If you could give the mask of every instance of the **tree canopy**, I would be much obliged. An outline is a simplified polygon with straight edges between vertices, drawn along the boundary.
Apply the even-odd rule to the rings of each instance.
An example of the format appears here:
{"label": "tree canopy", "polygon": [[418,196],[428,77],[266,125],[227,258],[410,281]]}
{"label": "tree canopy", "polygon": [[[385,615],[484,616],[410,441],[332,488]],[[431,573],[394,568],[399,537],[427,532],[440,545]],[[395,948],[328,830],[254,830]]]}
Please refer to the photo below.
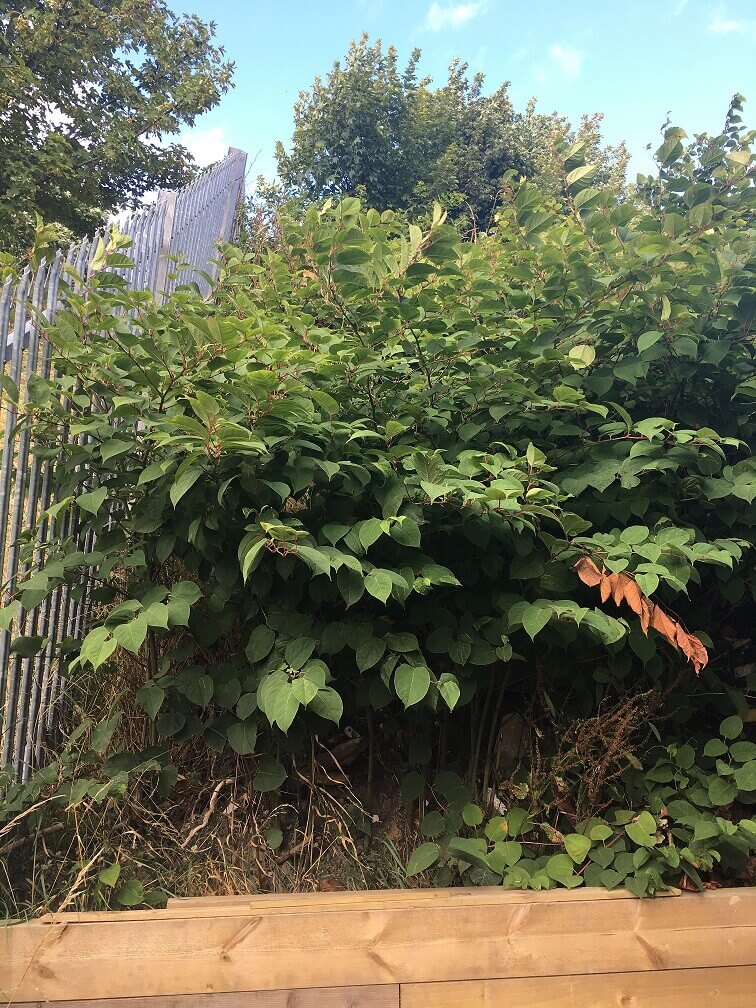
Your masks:
{"label": "tree canopy", "polygon": [[136,203],[149,190],[183,184],[192,174],[192,161],[185,146],[163,141],[213,106],[230,86],[232,67],[213,40],[214,27],[195,16],[178,16],[161,0],[11,0],[3,5],[0,27],[0,247],[15,252],[29,245],[35,212],[79,236],[100,225],[105,212]]}
{"label": "tree canopy", "polygon": [[552,189],[559,175],[559,146],[580,138],[590,147],[594,159],[602,163],[603,182],[617,186],[623,177],[626,158],[624,148],[600,150],[599,117],[586,117],[575,134],[561,115],[538,113],[532,100],[524,112],[515,112],[507,82],[486,95],[483,74],[470,75],[468,65],[455,59],[442,87],[433,88],[431,78],[419,76],[420,49],[414,49],[404,70],[399,65],[397,50],[365,36],[351,43],[344,62],[337,61],[324,81],[318,77],[309,91],[301,93],[294,112],[295,127],[289,151],[279,142],[276,153],[284,195],[308,203],[331,197],[358,196],[370,207],[421,213],[436,199],[481,227],[489,227],[502,195],[502,179],[509,169],[524,177],[537,176],[544,187]]}

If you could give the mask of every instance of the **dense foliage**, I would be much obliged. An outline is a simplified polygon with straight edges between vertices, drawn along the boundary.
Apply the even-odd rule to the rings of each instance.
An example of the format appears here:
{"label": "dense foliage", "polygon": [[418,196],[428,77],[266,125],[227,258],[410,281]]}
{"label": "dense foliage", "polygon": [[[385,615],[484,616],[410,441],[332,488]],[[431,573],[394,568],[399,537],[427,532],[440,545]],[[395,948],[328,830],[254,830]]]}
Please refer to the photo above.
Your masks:
{"label": "dense foliage", "polygon": [[[533,887],[624,882],[641,895],[687,878],[694,884],[744,871],[756,828],[743,809],[754,794],[755,746],[741,737],[748,709],[746,669],[756,585],[752,556],[756,537],[753,183],[749,137],[740,130],[736,101],[722,136],[685,146],[682,130],[667,130],[657,179],[644,181],[646,201],[624,202],[597,186],[579,143],[563,151],[559,200],[509,178],[496,233],[463,243],[438,206],[426,231],[348,199],[285,223],[280,248],[260,258],[231,248],[217,297],[209,303],[186,289],[159,308],[146,293],[130,294],[107,268],[124,264],[118,241],[102,255],[51,331],[60,378],[34,383],[26,420],[63,485],[63,498],[45,517],[45,562],[29,536],[30,575],[2,616],[7,623],[88,565],[95,570],[94,624],[82,642],[67,644],[71,682],[130,654],[141,668],[137,700],[154,724],[154,745],[145,755],[107,754],[113,727],[99,730],[88,778],[60,784],[60,803],[100,802],[123,790],[129,769],[154,759],[169,779],[191,742],[238,754],[259,791],[278,789],[309,760],[313,740],[346,723],[368,739],[367,795],[373,794],[377,763],[407,762],[403,799],[420,805],[425,842],[410,858],[410,874],[439,865],[439,883],[456,876]],[[84,556],[72,531],[96,533],[96,554]],[[28,654],[44,642],[20,637],[14,646]]]}
{"label": "dense foliage", "polygon": [[213,27],[195,16],[176,16],[162,0],[8,0],[0,12],[0,206],[0,251],[18,252],[27,249],[33,236],[35,213],[79,236],[100,227],[105,214],[124,206],[137,205],[144,194],[156,188],[181,185],[191,177],[191,157],[184,146],[164,141],[215,104],[230,85],[231,67],[213,41]]}
{"label": "dense foliage", "polygon": [[[524,113],[515,112],[505,83],[488,96],[483,93],[483,75],[469,76],[467,64],[453,61],[445,85],[433,89],[431,79],[418,77],[420,50],[414,50],[404,70],[399,67],[396,49],[363,38],[351,43],[343,63],[337,61],[324,81],[317,77],[310,91],[301,93],[294,110],[294,130],[288,152],[279,142],[277,156],[280,182],[279,199],[306,203],[358,195],[370,208],[403,210],[418,216],[427,212],[434,200],[439,200],[470,224],[487,229],[501,201],[503,177],[510,169],[524,176],[537,176],[542,188],[552,191],[559,178],[558,145],[571,130],[566,120],[556,114],[538,114],[532,101]],[[600,148],[600,117],[586,117],[573,138],[584,141],[590,159],[600,163],[601,182],[617,189],[623,182],[627,156],[624,148]],[[276,192],[262,187],[269,197]]]}

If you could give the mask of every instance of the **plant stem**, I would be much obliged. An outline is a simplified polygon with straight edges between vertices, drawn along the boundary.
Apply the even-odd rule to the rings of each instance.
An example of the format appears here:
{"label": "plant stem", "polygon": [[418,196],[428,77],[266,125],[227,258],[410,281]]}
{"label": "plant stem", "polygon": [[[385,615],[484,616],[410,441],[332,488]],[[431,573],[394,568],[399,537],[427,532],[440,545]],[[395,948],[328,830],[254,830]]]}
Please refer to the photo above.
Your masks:
{"label": "plant stem", "polygon": [[499,688],[495,710],[490,729],[484,770],[483,785],[483,801],[488,805],[488,793],[491,774],[493,752],[500,720],[504,696],[509,680],[509,671],[507,670]]}

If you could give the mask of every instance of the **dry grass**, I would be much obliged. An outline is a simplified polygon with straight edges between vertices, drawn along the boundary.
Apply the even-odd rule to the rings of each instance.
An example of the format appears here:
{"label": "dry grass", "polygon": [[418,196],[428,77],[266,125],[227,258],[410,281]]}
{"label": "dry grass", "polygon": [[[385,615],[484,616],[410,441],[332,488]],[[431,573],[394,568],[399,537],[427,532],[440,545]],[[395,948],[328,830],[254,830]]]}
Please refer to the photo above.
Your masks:
{"label": "dry grass", "polygon": [[[281,793],[262,794],[252,789],[255,759],[211,752],[201,741],[170,746],[167,753],[180,772],[167,800],[157,797],[154,772],[131,774],[125,794],[98,804],[92,799],[35,823],[35,808],[14,824],[0,825],[0,907],[8,917],[24,917],[67,909],[102,909],[114,895],[96,882],[101,869],[117,861],[122,879],[138,878],[151,900],[159,905],[167,897],[342,889],[393,888],[405,885],[402,865],[416,841],[414,825],[406,820],[399,798],[374,818],[366,811],[346,767],[339,762],[340,751],[356,752],[348,739],[335,749],[314,738],[309,758],[292,760],[293,771]],[[136,659],[118,660],[108,676],[91,677],[73,688],[68,714],[72,726],[95,714],[98,722],[117,708],[122,712],[111,747],[116,751],[140,751],[150,744],[151,723],[132,700],[145,675]],[[85,738],[71,770],[76,779],[96,775],[96,768],[87,766]],[[41,799],[46,804],[57,789],[53,784]],[[398,781],[385,791],[398,795]],[[364,776],[361,766],[355,773],[356,780]]]}

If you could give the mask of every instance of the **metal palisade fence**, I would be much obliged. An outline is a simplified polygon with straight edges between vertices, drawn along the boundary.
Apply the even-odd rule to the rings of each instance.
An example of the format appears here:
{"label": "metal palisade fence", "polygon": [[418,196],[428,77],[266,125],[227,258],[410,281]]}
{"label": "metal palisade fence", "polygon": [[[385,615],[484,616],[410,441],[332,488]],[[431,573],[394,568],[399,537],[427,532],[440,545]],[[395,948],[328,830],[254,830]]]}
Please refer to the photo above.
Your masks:
{"label": "metal palisade fence", "polygon": [[[52,349],[40,330],[54,318],[61,290],[70,273],[84,277],[102,238],[107,236],[107,227],[40,266],[34,274],[29,268],[18,278],[9,278],[0,291],[0,355],[6,380],[1,393],[2,439],[0,470],[0,583],[5,604],[13,598],[20,570],[18,540],[25,530],[32,529],[59,499],[50,464],[35,457],[28,430],[18,426],[18,418],[29,398],[28,380],[32,376],[50,376]],[[205,294],[218,274],[217,245],[232,239],[243,195],[247,154],[232,147],[225,159],[177,192],[160,192],[155,203],[146,210],[114,219],[118,230],[133,239],[128,253],[134,266],[121,271],[131,289],[170,294],[178,284],[196,283]],[[20,613],[18,633],[44,639],[42,650],[31,656],[13,653],[10,632],[0,629],[0,770],[8,767],[16,780],[25,781],[37,762],[65,685],[57,658],[60,642],[82,632],[87,605],[85,582],[79,587],[59,589],[33,616]],[[37,560],[43,560],[44,544],[54,536],[76,536],[75,517],[68,513],[59,519],[48,517],[39,530]],[[91,551],[95,543],[83,540],[81,550]],[[183,268],[177,273],[174,264],[179,259]]]}

